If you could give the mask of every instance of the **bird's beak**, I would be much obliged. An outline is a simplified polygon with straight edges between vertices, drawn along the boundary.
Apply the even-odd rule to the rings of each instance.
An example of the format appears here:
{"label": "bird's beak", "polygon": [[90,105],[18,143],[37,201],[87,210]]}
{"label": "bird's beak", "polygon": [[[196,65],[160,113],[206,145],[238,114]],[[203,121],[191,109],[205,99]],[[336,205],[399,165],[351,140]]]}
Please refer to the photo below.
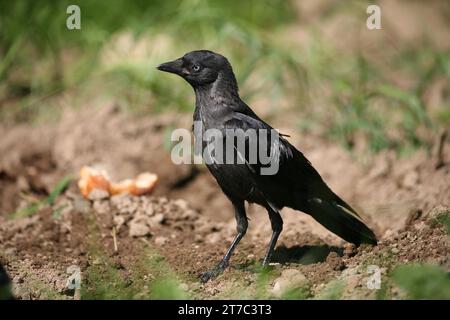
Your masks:
{"label": "bird's beak", "polygon": [[182,75],[183,71],[183,61],[180,59],[176,59],[176,60],[164,63],[158,66],[157,69],[161,71],[172,73],[179,75]]}

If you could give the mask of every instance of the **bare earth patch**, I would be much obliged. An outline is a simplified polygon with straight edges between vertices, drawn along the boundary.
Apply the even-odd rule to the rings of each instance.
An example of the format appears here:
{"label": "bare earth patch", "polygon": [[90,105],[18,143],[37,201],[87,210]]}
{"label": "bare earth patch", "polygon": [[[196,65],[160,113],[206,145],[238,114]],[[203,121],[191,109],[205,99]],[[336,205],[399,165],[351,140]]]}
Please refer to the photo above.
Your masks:
{"label": "bare earth patch", "polygon": [[[166,115],[137,119],[123,114],[113,105],[100,109],[65,112],[61,121],[53,127],[0,127],[2,137],[0,167],[0,262],[11,280],[14,297],[21,299],[70,299],[83,297],[142,298],[157,298],[157,291],[153,285],[157,279],[174,279],[179,290],[191,298],[235,298],[258,297],[328,298],[338,293],[339,298],[403,297],[402,293],[389,279],[390,272],[398,265],[415,262],[436,264],[450,270],[448,237],[442,225],[435,221],[439,215],[450,211],[450,185],[449,146],[444,151],[445,164],[436,170],[433,157],[421,151],[408,158],[399,158],[389,153],[382,153],[369,159],[356,159],[339,147],[313,137],[292,138],[335,191],[355,206],[380,238],[379,246],[355,248],[330,233],[305,214],[285,208],[282,213],[285,223],[270,271],[259,271],[258,262],[265,252],[271,232],[266,211],[256,206],[249,206],[250,229],[232,259],[232,266],[216,279],[201,285],[197,275],[219,261],[235,234],[235,223],[230,205],[203,167],[175,166],[170,160],[170,153],[164,142],[167,128],[174,126],[190,127],[190,116],[174,117]],[[43,206],[28,216],[10,219],[10,214],[37,199],[44,199],[64,176],[76,173],[82,165],[100,164],[122,179],[146,170],[158,173],[160,182],[154,195],[140,197],[125,195],[90,202],[82,198],[73,181],[52,205]],[[73,265],[81,269],[81,293],[67,287],[67,268]],[[368,289],[367,284],[371,264],[379,267],[384,287],[379,290]],[[111,295],[99,284],[108,280],[118,295]],[[300,289],[292,293],[288,285],[293,283]]]}

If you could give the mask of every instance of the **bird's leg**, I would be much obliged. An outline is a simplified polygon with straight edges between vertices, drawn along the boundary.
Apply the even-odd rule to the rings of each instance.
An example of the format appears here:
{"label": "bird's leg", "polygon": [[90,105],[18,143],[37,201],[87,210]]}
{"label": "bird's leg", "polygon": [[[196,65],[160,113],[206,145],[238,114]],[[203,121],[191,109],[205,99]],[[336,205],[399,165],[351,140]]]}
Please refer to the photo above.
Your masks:
{"label": "bird's leg", "polygon": [[280,234],[283,228],[283,221],[281,216],[278,211],[275,210],[270,206],[267,208],[272,228],[273,231],[267,252],[262,264],[263,266],[267,266],[270,261],[272,255],[277,241]]}
{"label": "bird's leg", "polygon": [[217,277],[228,265],[231,256],[240,241],[245,234],[247,230],[248,224],[247,216],[246,215],[244,201],[237,203],[233,203],[235,211],[235,215],[237,223],[237,234],[233,241],[231,245],[222,259],[214,268],[208,271],[201,274],[200,278],[202,282],[207,282],[209,279]]}

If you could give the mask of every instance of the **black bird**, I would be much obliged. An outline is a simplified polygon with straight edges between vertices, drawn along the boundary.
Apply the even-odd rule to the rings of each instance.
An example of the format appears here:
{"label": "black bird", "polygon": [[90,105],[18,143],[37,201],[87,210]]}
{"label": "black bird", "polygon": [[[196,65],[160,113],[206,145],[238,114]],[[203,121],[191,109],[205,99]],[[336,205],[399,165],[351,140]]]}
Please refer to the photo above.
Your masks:
{"label": "black bird", "polygon": [[[248,222],[244,205],[246,201],[259,204],[267,209],[273,232],[266,255],[263,261],[263,266],[268,265],[284,223],[278,211],[286,206],[307,213],[329,230],[347,241],[358,245],[362,243],[377,244],[376,236],[362,221],[355,211],[329,188],[305,156],[281,136],[274,143],[267,134],[265,138],[258,137],[258,139],[267,139],[269,150],[274,152],[278,162],[278,171],[273,175],[262,174],[260,170],[263,166],[258,158],[257,163],[251,163],[246,155],[243,163],[207,163],[208,168],[225,194],[233,204],[237,223],[237,235],[223,258],[215,268],[201,275],[201,280],[205,282],[221,273],[228,265],[230,257],[247,230]],[[196,99],[194,120],[202,123],[202,130],[194,130],[196,144],[200,143],[203,151],[208,144],[202,139],[202,134],[209,129],[216,129],[223,133],[223,140],[227,138],[229,129],[242,129],[241,132],[251,129],[259,131],[263,129],[271,131],[272,127],[258,117],[247,104],[240,99],[237,82],[230,63],[224,56],[207,50],[191,51],[179,59],[158,65],[159,70],[180,75],[194,88]],[[246,139],[246,148],[249,144],[249,139]]]}

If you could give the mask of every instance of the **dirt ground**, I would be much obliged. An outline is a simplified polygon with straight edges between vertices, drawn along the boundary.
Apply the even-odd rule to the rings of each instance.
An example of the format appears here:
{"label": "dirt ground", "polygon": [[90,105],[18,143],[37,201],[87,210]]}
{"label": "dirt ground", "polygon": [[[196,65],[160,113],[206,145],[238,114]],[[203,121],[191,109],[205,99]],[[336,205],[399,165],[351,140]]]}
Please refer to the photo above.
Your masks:
{"label": "dirt ground", "polygon": [[[291,141],[302,150],[333,189],[356,208],[370,227],[374,229],[381,242],[376,247],[364,246],[356,248],[330,233],[305,214],[288,209],[283,209],[284,226],[269,273],[258,272],[258,262],[263,256],[271,234],[267,215],[261,208],[252,205],[248,207],[250,222],[249,231],[232,258],[231,267],[216,279],[205,284],[199,282],[198,275],[218,262],[235,235],[235,223],[231,206],[203,166],[174,165],[170,159],[168,132],[175,127],[190,128],[191,116],[168,114],[137,118],[124,114],[114,103],[100,107],[64,111],[60,122],[52,126],[0,126],[0,263],[5,281],[11,281],[14,298],[21,299],[139,298],[162,297],[157,285],[158,278],[170,282],[173,277],[181,297],[209,298],[286,297],[286,288],[294,283],[300,290],[295,298],[331,298],[338,290],[340,298],[402,298],[404,293],[387,279],[394,267],[404,263],[425,262],[439,265],[450,271],[448,237],[443,227],[435,222],[436,216],[450,211],[450,145],[444,148],[445,163],[437,168],[435,154],[419,151],[409,157],[399,157],[389,152],[359,158],[336,145],[314,136],[303,136],[291,131]],[[158,173],[159,183],[153,195],[140,197],[125,195],[94,201],[83,200],[76,186],[77,171],[84,165],[99,165],[108,170],[114,179],[133,177],[144,170]],[[32,215],[11,219],[10,214],[37,199],[45,199],[59,181],[70,173],[74,180],[52,205],[44,205]],[[372,290],[367,285],[370,265],[378,266],[383,284],[380,290]],[[81,290],[69,288],[67,268],[74,265],[81,269]]]}

